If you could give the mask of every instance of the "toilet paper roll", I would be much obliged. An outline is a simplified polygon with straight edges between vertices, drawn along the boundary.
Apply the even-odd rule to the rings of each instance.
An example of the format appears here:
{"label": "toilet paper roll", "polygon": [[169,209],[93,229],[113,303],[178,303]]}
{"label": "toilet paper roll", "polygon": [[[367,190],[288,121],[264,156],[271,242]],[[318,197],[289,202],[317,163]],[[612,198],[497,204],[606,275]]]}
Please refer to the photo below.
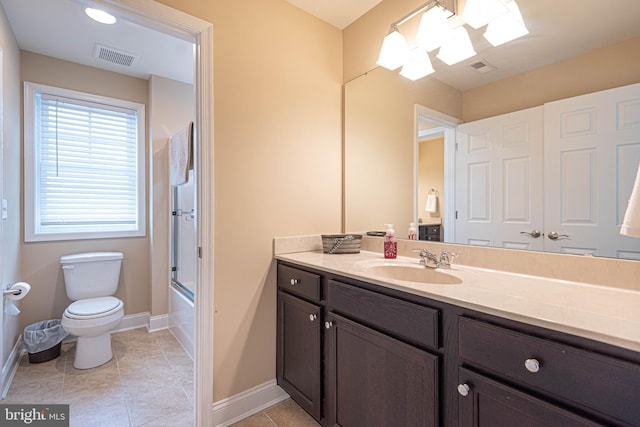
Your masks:
{"label": "toilet paper roll", "polygon": [[25,282],[17,282],[9,287],[7,290],[14,291],[19,290],[21,292],[15,294],[11,293],[7,295],[5,295],[7,299],[12,300],[20,300],[26,296],[30,291],[31,288],[29,284]]}

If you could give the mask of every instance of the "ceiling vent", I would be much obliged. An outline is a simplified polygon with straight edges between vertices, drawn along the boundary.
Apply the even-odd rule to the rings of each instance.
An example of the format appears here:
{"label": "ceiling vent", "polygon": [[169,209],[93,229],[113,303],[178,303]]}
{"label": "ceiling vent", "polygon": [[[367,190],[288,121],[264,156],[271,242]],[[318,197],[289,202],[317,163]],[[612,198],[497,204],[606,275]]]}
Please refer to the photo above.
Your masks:
{"label": "ceiling vent", "polygon": [[94,51],[94,57],[101,60],[122,66],[131,67],[133,63],[136,58],[136,56],[127,52],[120,50],[96,43]]}
{"label": "ceiling vent", "polygon": [[480,60],[473,63],[469,65],[471,68],[480,73],[485,73],[496,70],[496,68],[485,61],[484,60]]}

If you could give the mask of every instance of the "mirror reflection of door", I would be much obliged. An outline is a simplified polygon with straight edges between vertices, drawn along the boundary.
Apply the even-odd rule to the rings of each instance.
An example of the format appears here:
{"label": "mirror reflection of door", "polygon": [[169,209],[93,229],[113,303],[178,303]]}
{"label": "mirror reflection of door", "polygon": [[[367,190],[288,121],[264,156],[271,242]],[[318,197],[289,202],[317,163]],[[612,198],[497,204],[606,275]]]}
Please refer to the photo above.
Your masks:
{"label": "mirror reflection of door", "polygon": [[529,109],[459,125],[456,134],[457,147],[456,158],[456,242],[475,245],[502,247],[516,249],[543,250],[544,238],[533,231],[543,229],[543,223],[543,107],[535,107]]}
{"label": "mirror reflection of door", "polygon": [[545,225],[546,232],[545,249],[549,251],[582,255],[586,254],[640,260],[640,244],[636,238],[620,235],[620,227],[627,207],[640,158],[640,83],[557,101],[545,104]]}

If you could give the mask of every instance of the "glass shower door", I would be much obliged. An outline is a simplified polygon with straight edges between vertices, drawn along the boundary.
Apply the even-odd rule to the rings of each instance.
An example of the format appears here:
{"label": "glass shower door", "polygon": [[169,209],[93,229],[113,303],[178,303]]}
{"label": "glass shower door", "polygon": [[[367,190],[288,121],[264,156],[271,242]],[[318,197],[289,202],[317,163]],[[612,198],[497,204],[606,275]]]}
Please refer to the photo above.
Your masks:
{"label": "glass shower door", "polygon": [[197,245],[196,236],[196,216],[195,177],[191,169],[187,183],[173,187],[172,202],[172,224],[171,228],[172,252],[171,280],[174,286],[193,301],[195,288],[196,274]]}

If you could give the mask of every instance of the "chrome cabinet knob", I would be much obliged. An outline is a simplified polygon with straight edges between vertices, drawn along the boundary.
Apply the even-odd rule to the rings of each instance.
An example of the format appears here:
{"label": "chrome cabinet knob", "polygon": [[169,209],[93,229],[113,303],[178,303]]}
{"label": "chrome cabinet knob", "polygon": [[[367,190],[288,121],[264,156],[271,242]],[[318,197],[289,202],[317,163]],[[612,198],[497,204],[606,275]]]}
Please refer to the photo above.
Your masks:
{"label": "chrome cabinet knob", "polygon": [[523,231],[519,233],[522,235],[528,235],[533,238],[538,238],[542,235],[541,231],[535,229],[530,232]]}
{"label": "chrome cabinet knob", "polygon": [[299,283],[298,279],[293,279],[293,277],[290,281],[290,284],[293,286],[297,285]]}
{"label": "chrome cabinet knob", "polygon": [[317,315],[315,314],[310,314],[309,316],[309,320],[312,322],[316,320],[317,319]]}
{"label": "chrome cabinet knob", "polygon": [[333,322],[329,321],[326,321],[325,323],[325,327],[327,330],[331,328],[333,326]]}
{"label": "chrome cabinet knob", "polygon": [[553,231],[549,233],[548,234],[549,239],[554,240],[566,238],[570,238],[570,236],[566,234],[558,234],[557,232]]}
{"label": "chrome cabinet knob", "polygon": [[461,396],[465,396],[466,397],[469,393],[470,392],[470,388],[468,384],[459,384],[457,387],[458,392]]}
{"label": "chrome cabinet knob", "polygon": [[529,372],[536,373],[539,371],[541,366],[539,361],[536,359],[528,359],[526,360],[525,361],[525,367]]}

